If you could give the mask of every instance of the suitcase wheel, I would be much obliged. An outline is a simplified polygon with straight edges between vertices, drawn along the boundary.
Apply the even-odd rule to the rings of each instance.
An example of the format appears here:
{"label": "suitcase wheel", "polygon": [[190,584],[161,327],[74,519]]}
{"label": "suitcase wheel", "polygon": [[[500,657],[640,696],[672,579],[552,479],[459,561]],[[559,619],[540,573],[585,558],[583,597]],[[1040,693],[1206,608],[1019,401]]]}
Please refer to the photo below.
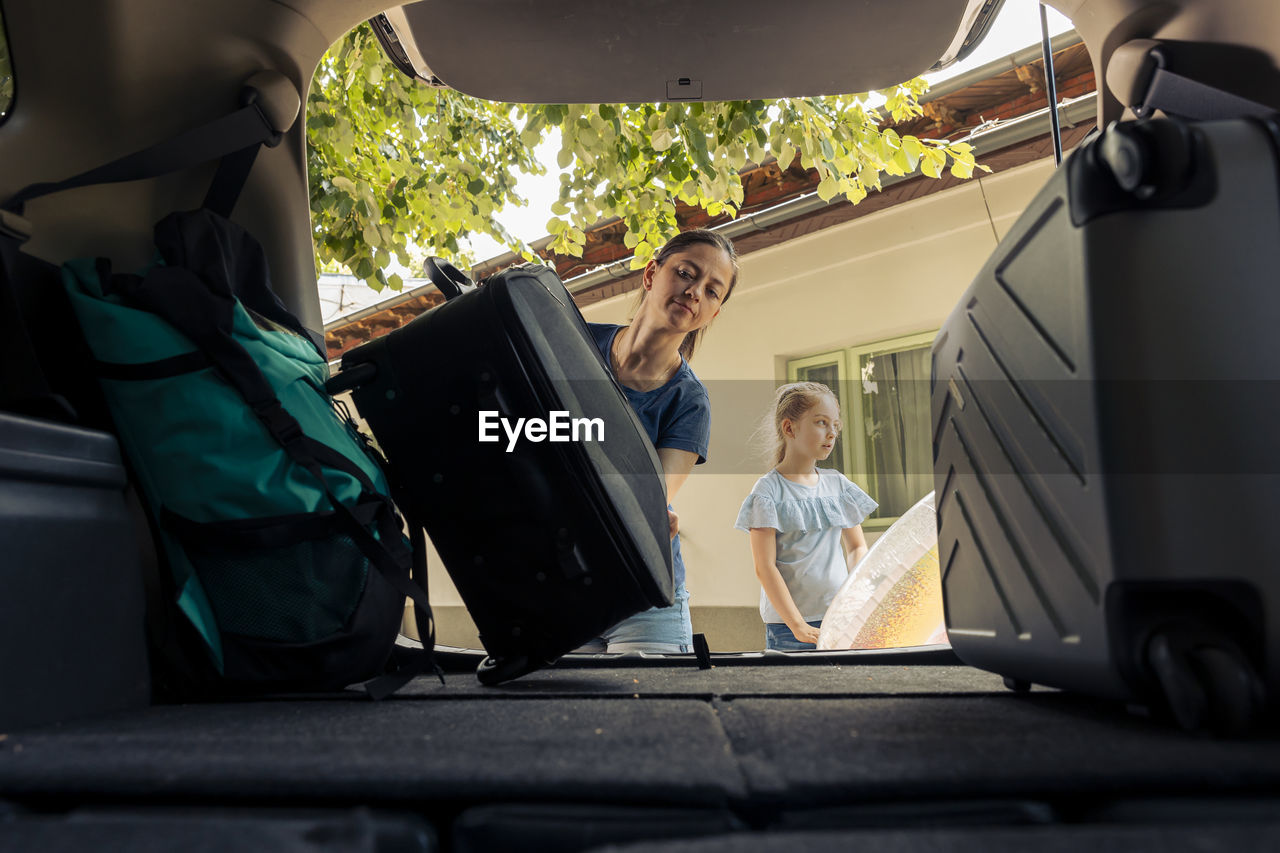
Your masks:
{"label": "suitcase wheel", "polygon": [[1189,732],[1207,728],[1226,734],[1240,734],[1251,728],[1260,719],[1265,701],[1265,689],[1261,679],[1244,654],[1231,643],[1186,645],[1166,632],[1153,637],[1148,647],[1148,662],[1158,682],[1169,710],[1178,724]]}
{"label": "suitcase wheel", "polygon": [[531,662],[527,656],[499,657],[487,656],[478,666],[476,672],[477,678],[482,685],[491,686],[513,679],[533,671],[539,667]]}

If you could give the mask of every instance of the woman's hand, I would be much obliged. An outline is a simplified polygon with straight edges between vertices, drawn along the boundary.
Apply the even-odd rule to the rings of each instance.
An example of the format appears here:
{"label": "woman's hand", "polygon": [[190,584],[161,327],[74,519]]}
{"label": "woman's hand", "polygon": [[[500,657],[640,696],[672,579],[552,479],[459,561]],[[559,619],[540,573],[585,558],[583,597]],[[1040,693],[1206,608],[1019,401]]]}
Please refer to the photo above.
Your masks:
{"label": "woman's hand", "polygon": [[[697,460],[697,454],[686,451],[664,448],[658,449],[658,455],[664,471],[668,501],[672,501],[676,493],[684,483]],[[674,539],[679,530],[679,515],[668,507],[669,536]]]}
{"label": "woman's hand", "polygon": [[789,626],[797,640],[806,643],[817,644],[820,633],[820,629],[803,622],[796,626]]}

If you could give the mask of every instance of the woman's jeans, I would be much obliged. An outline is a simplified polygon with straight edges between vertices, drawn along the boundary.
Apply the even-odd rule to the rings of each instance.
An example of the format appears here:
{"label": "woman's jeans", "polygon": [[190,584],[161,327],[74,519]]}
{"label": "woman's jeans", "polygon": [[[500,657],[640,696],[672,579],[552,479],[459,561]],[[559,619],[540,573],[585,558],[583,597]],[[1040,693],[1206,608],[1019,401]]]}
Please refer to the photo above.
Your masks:
{"label": "woman's jeans", "polygon": [[656,653],[689,653],[692,646],[692,631],[688,601],[689,593],[682,583],[675,591],[675,603],[671,606],[646,610],[629,617],[575,651],[582,654],[603,653],[643,652]]}
{"label": "woman's jeans", "polygon": [[[795,651],[816,650],[816,644],[806,643],[797,640],[791,629],[784,623],[766,623],[766,650]],[[807,622],[811,626],[816,628],[821,626],[821,620]]]}

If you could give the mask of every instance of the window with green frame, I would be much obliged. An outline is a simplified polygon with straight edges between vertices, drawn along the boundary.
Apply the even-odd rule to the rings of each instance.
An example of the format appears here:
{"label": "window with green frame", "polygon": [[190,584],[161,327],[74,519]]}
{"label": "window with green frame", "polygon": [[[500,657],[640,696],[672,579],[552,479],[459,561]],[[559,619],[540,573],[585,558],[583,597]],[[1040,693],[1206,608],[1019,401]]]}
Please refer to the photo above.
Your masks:
{"label": "window with green frame", "polygon": [[828,385],[837,394],[845,427],[824,467],[835,467],[870,494],[881,506],[863,525],[870,529],[884,529],[933,488],[929,398],[930,352],[935,333],[930,332],[826,352],[787,362],[788,381],[815,381]]}
{"label": "window with green frame", "polygon": [[13,100],[14,88],[14,83],[11,64],[2,15],[0,15],[0,122],[4,121],[8,114]]}

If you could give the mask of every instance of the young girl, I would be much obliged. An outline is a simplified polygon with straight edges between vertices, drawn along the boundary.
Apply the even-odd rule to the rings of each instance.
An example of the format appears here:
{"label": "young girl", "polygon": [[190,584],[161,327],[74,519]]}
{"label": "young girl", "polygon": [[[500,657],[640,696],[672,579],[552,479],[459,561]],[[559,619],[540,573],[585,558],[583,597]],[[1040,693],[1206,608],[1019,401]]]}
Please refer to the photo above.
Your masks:
{"label": "young girl", "polygon": [[837,470],[816,468],[816,462],[828,457],[841,428],[838,403],[829,387],[812,381],[783,385],[777,392],[771,417],[760,428],[773,438],[773,469],[759,479],[743,504],[734,527],[749,531],[755,570],[762,588],[759,611],[766,625],[766,648],[790,652],[815,648],[823,615],[849,573],[868,550],[860,524],[878,504]]}

